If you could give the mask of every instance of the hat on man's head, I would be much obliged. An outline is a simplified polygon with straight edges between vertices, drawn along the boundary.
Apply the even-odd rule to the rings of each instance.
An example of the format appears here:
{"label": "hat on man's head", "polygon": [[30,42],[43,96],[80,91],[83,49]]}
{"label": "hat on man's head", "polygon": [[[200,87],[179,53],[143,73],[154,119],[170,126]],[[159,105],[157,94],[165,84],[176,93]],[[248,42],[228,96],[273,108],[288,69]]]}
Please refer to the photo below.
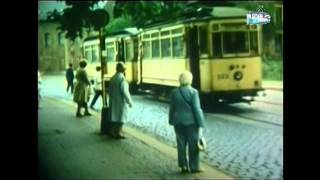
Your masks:
{"label": "hat on man's head", "polygon": [[120,62],[117,63],[116,67],[116,71],[119,72],[123,72],[127,69],[126,68],[124,63],[120,61]]}
{"label": "hat on man's head", "polygon": [[87,61],[85,59],[81,59],[80,63],[79,61],[79,65],[82,69],[83,68],[87,66]]}
{"label": "hat on man's head", "polygon": [[201,151],[205,151],[207,147],[207,145],[206,141],[204,137],[200,137],[202,138],[199,138],[197,145],[199,150]]}

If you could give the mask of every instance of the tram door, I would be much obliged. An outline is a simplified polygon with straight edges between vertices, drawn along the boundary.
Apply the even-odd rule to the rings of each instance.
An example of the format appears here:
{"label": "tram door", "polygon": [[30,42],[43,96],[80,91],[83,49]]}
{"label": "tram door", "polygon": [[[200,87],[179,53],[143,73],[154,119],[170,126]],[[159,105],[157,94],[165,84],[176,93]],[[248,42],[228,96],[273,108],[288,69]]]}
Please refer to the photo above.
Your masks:
{"label": "tram door", "polygon": [[188,49],[190,60],[190,69],[193,76],[193,81],[192,86],[197,89],[201,88],[200,87],[200,74],[199,67],[200,69],[199,62],[199,54],[198,35],[198,28],[199,27],[195,26],[189,29],[189,40],[188,45],[189,43]]}
{"label": "tram door", "polygon": [[117,43],[118,47],[118,57],[117,61],[125,62],[125,57],[124,54],[125,56],[124,49],[124,41],[122,37]]}

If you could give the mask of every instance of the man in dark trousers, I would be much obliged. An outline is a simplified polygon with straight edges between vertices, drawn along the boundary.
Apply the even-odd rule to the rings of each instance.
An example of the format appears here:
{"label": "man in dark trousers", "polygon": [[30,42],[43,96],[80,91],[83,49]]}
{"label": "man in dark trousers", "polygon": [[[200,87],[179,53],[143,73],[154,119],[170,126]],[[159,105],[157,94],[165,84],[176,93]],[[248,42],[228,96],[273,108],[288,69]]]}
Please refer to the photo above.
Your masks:
{"label": "man in dark trousers", "polygon": [[67,93],[69,89],[69,87],[71,87],[71,93],[73,93],[73,87],[74,73],[71,62],[69,65],[69,67],[66,71],[67,88]]}

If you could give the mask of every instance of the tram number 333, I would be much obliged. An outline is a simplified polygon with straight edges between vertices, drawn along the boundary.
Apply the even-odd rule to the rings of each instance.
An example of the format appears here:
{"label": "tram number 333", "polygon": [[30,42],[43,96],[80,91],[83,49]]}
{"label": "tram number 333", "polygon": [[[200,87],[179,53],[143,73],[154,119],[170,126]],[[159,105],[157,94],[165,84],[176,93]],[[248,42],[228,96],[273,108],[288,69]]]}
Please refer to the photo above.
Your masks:
{"label": "tram number 333", "polygon": [[218,74],[217,77],[217,79],[229,79],[229,75],[227,74]]}

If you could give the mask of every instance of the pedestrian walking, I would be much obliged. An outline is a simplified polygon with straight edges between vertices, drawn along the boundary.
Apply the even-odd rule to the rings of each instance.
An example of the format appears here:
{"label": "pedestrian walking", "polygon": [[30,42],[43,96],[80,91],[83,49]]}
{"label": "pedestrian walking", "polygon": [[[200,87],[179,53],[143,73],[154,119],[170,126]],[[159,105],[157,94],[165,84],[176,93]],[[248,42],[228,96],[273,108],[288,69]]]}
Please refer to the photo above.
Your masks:
{"label": "pedestrian walking", "polygon": [[84,108],[85,110],[84,115],[87,116],[91,116],[91,115],[88,110],[88,107],[87,102],[89,101],[90,95],[90,84],[87,73],[85,69],[86,65],[87,67],[87,63],[85,60],[81,60],[79,64],[79,67],[76,73],[76,81],[74,91],[73,101],[77,103],[77,106],[76,117],[80,117],[84,116],[81,113],[81,108]]}
{"label": "pedestrian walking", "polygon": [[181,73],[179,77],[180,87],[173,90],[170,97],[169,120],[170,125],[174,126],[174,130],[176,135],[177,148],[178,160],[178,165],[181,169],[182,174],[190,171],[192,173],[202,172],[204,170],[200,168],[199,155],[199,150],[198,144],[199,140],[203,139],[203,130],[205,123],[202,108],[201,110],[199,95],[198,91],[191,86],[192,80],[192,74],[188,71],[184,71],[186,72]]}
{"label": "pedestrian walking", "polygon": [[68,92],[70,87],[71,91],[72,94],[73,92],[73,87],[74,89],[73,85],[74,81],[73,83],[74,79],[74,72],[72,66],[72,65],[70,62],[68,69],[66,71],[67,89],[65,90]]}
{"label": "pedestrian walking", "polygon": [[95,93],[90,105],[90,108],[94,110],[94,106],[97,100],[101,95],[102,97],[102,86],[101,71],[101,67],[99,66],[96,67],[96,72],[94,78],[94,93]]}

